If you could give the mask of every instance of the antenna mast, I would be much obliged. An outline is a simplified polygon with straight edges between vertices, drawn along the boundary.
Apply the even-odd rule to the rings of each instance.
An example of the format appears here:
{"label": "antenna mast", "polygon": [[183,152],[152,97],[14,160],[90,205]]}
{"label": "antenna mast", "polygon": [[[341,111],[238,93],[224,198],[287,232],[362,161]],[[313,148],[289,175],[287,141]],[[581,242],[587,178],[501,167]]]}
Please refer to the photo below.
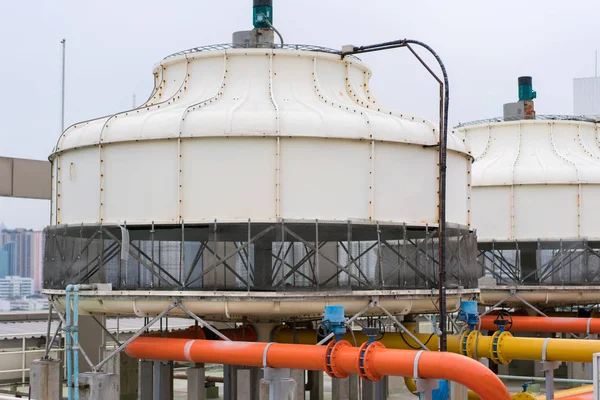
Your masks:
{"label": "antenna mast", "polygon": [[62,73],[61,86],[62,84],[61,93],[61,135],[64,131],[64,120],[65,98],[65,69],[66,47],[66,39],[61,40],[62,48]]}

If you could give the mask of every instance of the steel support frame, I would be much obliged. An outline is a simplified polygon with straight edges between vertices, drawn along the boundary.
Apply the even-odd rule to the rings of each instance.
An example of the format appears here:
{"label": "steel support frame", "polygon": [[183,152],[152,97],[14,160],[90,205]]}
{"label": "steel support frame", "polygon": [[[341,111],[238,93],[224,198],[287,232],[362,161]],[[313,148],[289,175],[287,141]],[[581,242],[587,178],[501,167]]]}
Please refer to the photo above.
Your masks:
{"label": "steel support frame", "polygon": [[[573,242],[565,245],[561,239],[555,253],[550,259],[525,276],[521,276],[521,269],[519,263],[519,244],[515,241],[515,248],[509,249],[496,249],[493,241],[491,250],[480,250],[478,256],[478,262],[481,268],[491,274],[498,284],[524,284],[527,279],[537,275],[536,283],[540,285],[547,285],[549,279],[551,284],[558,279],[557,284],[565,285],[565,273],[570,277],[567,284],[583,284],[588,285],[600,281],[600,268],[594,274],[590,270],[591,260],[600,260],[600,254],[596,249],[592,248],[586,240]],[[505,250],[516,251],[516,263],[507,260],[503,253]],[[573,281],[572,271],[580,265],[581,280]],[[542,246],[542,242],[537,241],[537,250],[553,250],[548,245]],[[486,260],[492,265],[487,265]],[[558,275],[557,279],[553,278]]]}
{"label": "steel support frame", "polygon": [[[234,290],[244,288],[249,291],[255,289],[253,282],[254,269],[261,266],[253,266],[251,246],[275,229],[278,233],[273,245],[270,286],[272,290],[285,290],[290,285],[320,290],[333,284],[367,289],[432,288],[438,286],[440,265],[435,238],[439,230],[437,226],[431,230],[427,224],[423,229],[410,230],[406,225],[382,225],[378,223],[358,225],[358,236],[354,234],[352,221],[347,221],[348,233],[345,241],[327,236],[327,225],[314,220],[314,233],[306,230],[311,223],[281,220],[271,224],[260,223],[261,229],[251,235],[251,221],[248,221],[248,242],[241,242],[225,238],[220,242],[216,220],[208,238],[197,241],[198,247],[192,260],[184,264],[181,244],[179,263],[161,265],[160,242],[158,258],[155,254],[155,229],[153,224],[148,237],[130,240],[124,250],[123,238],[130,236],[113,231],[119,226],[102,226],[94,231],[88,227],[89,239],[83,235],[83,226],[78,231],[81,245],[72,245],[67,241],[67,227],[61,227],[50,234],[55,237],[55,252],[61,253],[61,260],[65,260],[65,252],[70,253],[78,250],[79,254],[69,254],[69,265],[65,272],[64,283],[89,283],[93,276],[113,262],[104,274],[114,274],[117,267],[119,276],[117,285],[135,285],[135,266],[121,277],[122,270],[112,261],[120,255],[137,261],[137,287],[141,287],[140,278],[153,289],[156,282],[163,288],[175,290],[190,289],[207,289],[211,284],[204,284],[204,278],[210,273],[224,271],[232,274],[236,282]],[[461,272],[464,256],[460,248],[470,231],[466,229],[457,229],[455,244],[458,248],[449,250],[450,261],[460,270],[451,274],[461,282]],[[236,248],[224,254],[213,246],[221,243],[232,243]],[[88,251],[94,240],[100,240],[98,253],[91,256]],[[321,248],[330,243],[337,244],[333,256],[330,251],[324,252]],[[214,290],[228,285],[227,278],[219,278]],[[86,260],[78,272],[71,270],[78,260]],[[210,264],[203,258],[209,252],[214,258]],[[306,236],[295,229],[294,225],[302,225]],[[185,240],[187,232],[178,238],[167,242]],[[181,229],[197,229],[182,224]],[[327,263],[327,269],[318,263]],[[296,257],[299,248],[302,254]],[[153,244],[150,250],[146,244]],[[320,231],[324,232],[320,241]],[[360,245],[358,253],[355,245]],[[293,261],[288,258],[291,253]],[[122,233],[126,225],[121,227]]]}

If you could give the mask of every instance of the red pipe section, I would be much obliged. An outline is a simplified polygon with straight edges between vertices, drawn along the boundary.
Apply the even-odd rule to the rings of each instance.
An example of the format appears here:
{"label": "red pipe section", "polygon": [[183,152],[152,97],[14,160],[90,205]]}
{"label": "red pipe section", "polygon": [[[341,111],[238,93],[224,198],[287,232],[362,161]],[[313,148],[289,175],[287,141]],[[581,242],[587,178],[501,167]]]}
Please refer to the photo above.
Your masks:
{"label": "red pipe section", "polygon": [[441,379],[454,381],[467,387],[476,393],[484,400],[507,400],[512,399],[507,389],[497,376],[486,367],[472,359],[454,353],[387,349],[380,342],[364,343],[360,348],[354,347],[347,341],[330,342],[327,346],[293,344],[236,342],[145,337],[139,337],[127,346],[125,351],[131,357],[145,359],[181,361],[262,367],[283,368],[324,371],[333,377],[344,378],[352,374],[358,374],[365,379],[376,381],[387,375],[406,376],[414,376],[415,359],[418,353],[418,377],[428,379]]}
{"label": "red pipe section", "polygon": [[[564,333],[595,334],[600,334],[600,318],[578,318],[556,317],[541,317],[519,316],[512,316],[512,326],[508,325],[507,329],[513,332],[528,332],[553,333],[557,332]],[[490,315],[486,315],[481,318],[481,330],[498,330],[494,322],[498,316]],[[504,316],[504,320],[510,320],[511,317]]]}
{"label": "red pipe section", "polygon": [[[194,326],[189,326],[187,329],[175,330],[167,332],[154,332],[142,335],[145,337],[156,337],[169,338],[192,339],[199,339],[222,340],[208,329]],[[253,342],[257,341],[257,334],[254,328],[250,325],[244,325],[244,326],[232,329],[221,329],[218,331],[230,340],[237,341],[244,341]]]}

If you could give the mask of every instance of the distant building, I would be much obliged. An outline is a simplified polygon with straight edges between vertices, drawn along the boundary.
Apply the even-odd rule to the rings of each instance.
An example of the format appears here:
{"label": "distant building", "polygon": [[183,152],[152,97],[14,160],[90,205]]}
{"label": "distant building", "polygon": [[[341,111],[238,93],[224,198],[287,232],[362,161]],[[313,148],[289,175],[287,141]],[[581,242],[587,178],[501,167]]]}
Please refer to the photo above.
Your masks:
{"label": "distant building", "polygon": [[7,276],[4,278],[0,279],[0,299],[25,299],[25,298],[33,295],[33,279],[16,276]]}
{"label": "distant building", "polygon": [[42,287],[43,253],[45,238],[44,232],[38,231],[26,230],[21,228],[9,230],[2,224],[0,227],[0,278],[7,276],[16,276],[33,278],[34,284],[34,292],[40,291]]}
{"label": "distant building", "polygon": [[596,117],[600,116],[600,77],[593,77],[591,78],[578,78],[574,79],[573,84],[574,115],[581,116]]}
{"label": "distant building", "polygon": [[9,275],[10,258],[10,254],[8,249],[4,249],[4,245],[0,248],[0,279],[4,278]]}

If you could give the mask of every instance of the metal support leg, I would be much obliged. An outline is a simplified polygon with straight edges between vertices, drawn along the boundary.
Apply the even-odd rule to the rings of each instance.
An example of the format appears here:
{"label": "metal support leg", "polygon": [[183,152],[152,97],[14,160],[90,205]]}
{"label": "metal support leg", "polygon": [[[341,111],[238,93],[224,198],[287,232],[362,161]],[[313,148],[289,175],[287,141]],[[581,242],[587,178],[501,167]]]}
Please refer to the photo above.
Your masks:
{"label": "metal support leg", "polygon": [[187,400],[205,400],[206,396],[205,381],[205,371],[204,364],[198,363],[193,366],[187,369],[187,380],[188,384],[187,391]]}
{"label": "metal support leg", "polygon": [[238,367],[230,365],[223,365],[224,385],[224,400],[237,400],[237,371]]}
{"label": "metal support leg", "polygon": [[545,381],[546,399],[554,399],[554,370],[560,366],[562,362],[550,361],[542,361],[542,370],[545,375]]}
{"label": "metal support leg", "polygon": [[173,400],[173,362],[154,361],[153,372],[153,400]]}
{"label": "metal support leg", "polygon": [[362,398],[364,399],[383,400],[387,399],[387,380],[385,376],[383,380],[376,382],[362,380]]}
{"label": "metal support leg", "polygon": [[147,360],[140,360],[139,365],[138,386],[139,400],[153,400],[153,366],[154,362]]}
{"label": "metal support leg", "polygon": [[308,383],[310,394],[310,400],[323,400],[324,398],[323,371],[308,371]]}

